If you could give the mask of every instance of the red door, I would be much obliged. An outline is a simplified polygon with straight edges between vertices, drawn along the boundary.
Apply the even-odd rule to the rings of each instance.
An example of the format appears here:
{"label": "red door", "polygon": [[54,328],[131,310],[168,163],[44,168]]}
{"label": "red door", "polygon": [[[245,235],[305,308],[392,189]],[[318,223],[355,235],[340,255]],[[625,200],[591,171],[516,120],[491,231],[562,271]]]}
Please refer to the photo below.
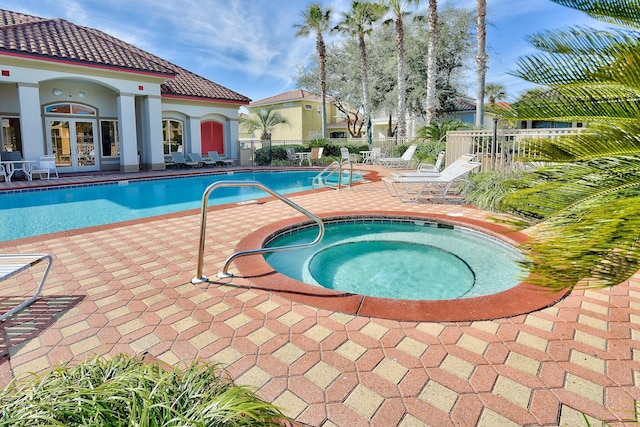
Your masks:
{"label": "red door", "polygon": [[201,124],[201,145],[202,153],[207,153],[210,151],[216,151],[220,154],[224,154],[224,132],[222,123],[214,121],[203,121]]}

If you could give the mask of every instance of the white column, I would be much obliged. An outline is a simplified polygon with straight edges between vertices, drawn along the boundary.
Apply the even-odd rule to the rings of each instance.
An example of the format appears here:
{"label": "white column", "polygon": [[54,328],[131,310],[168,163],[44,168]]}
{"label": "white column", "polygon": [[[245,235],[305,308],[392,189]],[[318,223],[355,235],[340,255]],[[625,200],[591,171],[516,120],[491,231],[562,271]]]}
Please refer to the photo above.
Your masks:
{"label": "white column", "polygon": [[144,124],[142,135],[142,163],[148,168],[155,170],[160,170],[165,168],[164,159],[164,155],[162,139],[162,119],[161,96],[148,96],[144,98],[142,111]]}
{"label": "white column", "polygon": [[117,97],[117,102],[118,118],[120,126],[120,172],[134,172],[139,170],[137,156],[137,145],[135,99],[134,94],[119,93]]}
{"label": "white column", "polygon": [[34,160],[38,159],[40,155],[45,154],[45,148],[42,117],[40,106],[39,88],[37,84],[18,83],[19,108],[20,120],[20,128],[22,140],[23,158],[29,160]]}
{"label": "white column", "polygon": [[224,131],[224,139],[226,158],[239,158],[238,146],[239,134],[239,123],[237,118],[229,118],[225,120]]}
{"label": "white column", "polygon": [[198,153],[202,154],[201,133],[201,117],[190,117],[187,119],[188,133],[189,134],[185,135],[188,138],[184,147],[185,151],[185,155],[190,152],[193,153]]}

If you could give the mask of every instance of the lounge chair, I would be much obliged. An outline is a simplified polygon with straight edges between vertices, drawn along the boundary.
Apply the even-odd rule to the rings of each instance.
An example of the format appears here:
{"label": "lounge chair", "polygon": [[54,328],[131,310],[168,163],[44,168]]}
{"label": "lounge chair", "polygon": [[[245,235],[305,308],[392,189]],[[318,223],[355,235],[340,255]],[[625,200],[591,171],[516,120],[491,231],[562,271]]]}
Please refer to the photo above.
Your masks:
{"label": "lounge chair", "polygon": [[453,184],[465,178],[468,173],[480,167],[482,164],[475,162],[462,162],[445,169],[440,175],[408,176],[382,177],[383,182],[389,193],[392,197],[397,197],[404,202],[416,202],[420,197],[432,198],[437,197],[444,199]]}
{"label": "lounge chair", "polygon": [[200,166],[201,165],[197,162],[191,161],[186,160],[182,152],[172,152],[171,155],[173,159],[173,160],[178,167],[187,167],[196,168]]}
{"label": "lounge chair", "polygon": [[52,256],[48,254],[0,254],[0,286],[3,281],[16,275],[43,261],[47,261],[47,264],[43,272],[39,283],[34,294],[23,301],[6,312],[0,315],[0,322],[13,315],[25,308],[36,300],[40,294],[42,290],[52,263]]}
{"label": "lounge chair", "polygon": [[210,159],[216,163],[217,164],[222,164],[226,166],[231,166],[235,163],[232,159],[228,159],[221,157],[217,151],[209,151],[208,154]]}
{"label": "lounge chair", "polygon": [[377,162],[384,167],[391,168],[409,168],[414,155],[417,148],[417,144],[411,144],[405,151],[401,157],[380,157]]}
{"label": "lounge chair", "polygon": [[207,155],[207,157],[203,157],[200,153],[188,153],[188,158],[192,161],[196,162],[202,165],[210,166],[214,166],[218,163],[209,158]]}
{"label": "lounge chair", "polygon": [[445,151],[441,151],[438,155],[434,164],[419,163],[417,167],[416,172],[434,172],[439,173],[443,164],[445,156]]}
{"label": "lounge chair", "polygon": [[56,165],[56,159],[55,155],[41,155],[38,164],[33,164],[29,171],[32,177],[36,174],[40,175],[40,179],[44,179],[45,174],[46,175],[46,179],[50,179],[52,172],[55,173],[56,178],[60,178],[59,177]]}
{"label": "lounge chair", "polygon": [[453,168],[462,163],[467,163],[475,160],[475,155],[471,154],[465,154],[453,162],[445,168],[442,172],[434,170],[434,168],[428,166],[436,166],[438,162],[436,160],[436,165],[428,165],[427,167],[419,165],[415,171],[407,172],[396,172],[390,174],[397,177],[403,176],[408,177],[433,176],[437,176],[444,172],[448,169]]}

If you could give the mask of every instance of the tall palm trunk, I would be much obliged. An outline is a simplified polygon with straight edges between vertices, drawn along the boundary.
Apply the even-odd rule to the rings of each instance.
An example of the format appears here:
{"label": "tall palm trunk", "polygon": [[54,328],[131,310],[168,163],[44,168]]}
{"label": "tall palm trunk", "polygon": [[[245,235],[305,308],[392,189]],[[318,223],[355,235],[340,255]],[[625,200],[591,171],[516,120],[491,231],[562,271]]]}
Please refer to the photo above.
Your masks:
{"label": "tall palm trunk", "polygon": [[365,37],[365,33],[359,33],[358,36],[359,49],[360,51],[362,84],[363,90],[363,98],[364,118],[363,118],[365,126],[368,124],[371,119],[371,102],[370,98],[368,76]]}
{"label": "tall palm trunk", "polygon": [[404,31],[403,21],[401,16],[397,16],[395,24],[396,30],[397,58],[397,83],[398,87],[397,92],[397,131],[396,135],[399,141],[403,142],[406,135],[406,88],[405,65]]}
{"label": "tall palm trunk", "polygon": [[436,62],[437,56],[437,43],[438,31],[437,27],[438,23],[437,10],[437,0],[429,0],[428,24],[429,26],[429,37],[427,59],[427,78],[426,111],[426,123],[428,124],[436,118],[436,74],[437,66]]}
{"label": "tall palm trunk", "polygon": [[480,128],[484,127],[484,95],[487,64],[488,57],[486,53],[486,0],[477,0],[477,36],[478,50],[476,58],[477,66],[477,88],[476,111],[476,127]]}
{"label": "tall palm trunk", "polygon": [[321,90],[321,109],[322,107],[321,115],[322,137],[325,138],[327,137],[327,124],[326,101],[326,48],[324,40],[321,32],[318,32],[317,35],[316,48],[318,53],[319,61],[320,84]]}

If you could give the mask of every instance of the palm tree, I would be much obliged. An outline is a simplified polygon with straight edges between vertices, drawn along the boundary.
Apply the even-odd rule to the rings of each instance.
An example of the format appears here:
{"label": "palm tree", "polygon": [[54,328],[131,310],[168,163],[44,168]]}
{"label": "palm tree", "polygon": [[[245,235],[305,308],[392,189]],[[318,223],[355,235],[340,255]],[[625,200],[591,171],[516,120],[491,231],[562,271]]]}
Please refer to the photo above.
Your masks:
{"label": "palm tree", "polygon": [[594,18],[613,24],[625,25],[623,29],[599,30],[581,27],[532,35],[529,40],[542,52],[520,60],[517,74],[528,81],[545,86],[546,90],[532,91],[512,105],[512,118],[522,119],[577,121],[590,123],[586,130],[576,135],[550,141],[532,141],[536,160],[553,163],[525,176],[513,193],[505,198],[504,208],[537,221],[531,244],[531,271],[535,282],[551,287],[571,287],[577,284],[614,285],[627,279],[640,268],[640,139],[640,7],[635,0],[601,0],[597,2],[577,0],[552,0],[556,3],[586,12]]}
{"label": "palm tree", "polygon": [[405,60],[404,33],[404,26],[403,19],[406,14],[409,7],[413,4],[418,5],[420,0],[387,0],[386,5],[394,15],[394,19],[396,34],[397,66],[397,128],[396,135],[400,141],[404,141],[406,134],[406,83]]}
{"label": "palm tree", "polygon": [[477,0],[477,39],[478,49],[476,58],[477,66],[477,88],[476,111],[476,127],[481,128],[484,126],[484,100],[485,82],[487,66],[488,56],[486,53],[486,0]]}
{"label": "palm tree", "polygon": [[486,83],[484,90],[484,97],[488,98],[488,102],[493,106],[496,102],[503,100],[507,98],[506,89],[504,85],[500,83]]}
{"label": "palm tree", "polygon": [[369,131],[371,123],[371,103],[369,91],[368,73],[367,68],[368,67],[367,60],[365,36],[373,31],[373,24],[377,21],[382,18],[386,10],[385,6],[379,3],[363,2],[357,0],[353,0],[350,11],[343,14],[342,19],[335,28],[338,31],[357,37],[359,47],[363,94],[364,121]]}
{"label": "palm tree", "polygon": [[302,36],[308,36],[315,33],[316,39],[316,50],[318,57],[320,86],[321,90],[322,107],[322,135],[325,139],[327,135],[326,91],[326,46],[324,40],[323,34],[329,30],[330,24],[331,8],[323,9],[321,5],[315,3],[308,6],[305,12],[301,13],[303,19],[303,23],[295,26],[298,30],[297,35]]}
{"label": "palm tree", "polygon": [[288,124],[288,121],[278,112],[273,112],[273,107],[261,110],[259,113],[253,115],[253,117],[243,118],[239,118],[239,124],[245,128],[249,133],[253,133],[258,130],[261,132],[260,140],[269,140],[274,127],[280,124]]}
{"label": "palm tree", "polygon": [[437,65],[437,49],[438,27],[437,4],[437,0],[429,0],[428,16],[429,36],[427,59],[427,71],[426,116],[426,123],[430,123],[436,119],[436,87]]}

